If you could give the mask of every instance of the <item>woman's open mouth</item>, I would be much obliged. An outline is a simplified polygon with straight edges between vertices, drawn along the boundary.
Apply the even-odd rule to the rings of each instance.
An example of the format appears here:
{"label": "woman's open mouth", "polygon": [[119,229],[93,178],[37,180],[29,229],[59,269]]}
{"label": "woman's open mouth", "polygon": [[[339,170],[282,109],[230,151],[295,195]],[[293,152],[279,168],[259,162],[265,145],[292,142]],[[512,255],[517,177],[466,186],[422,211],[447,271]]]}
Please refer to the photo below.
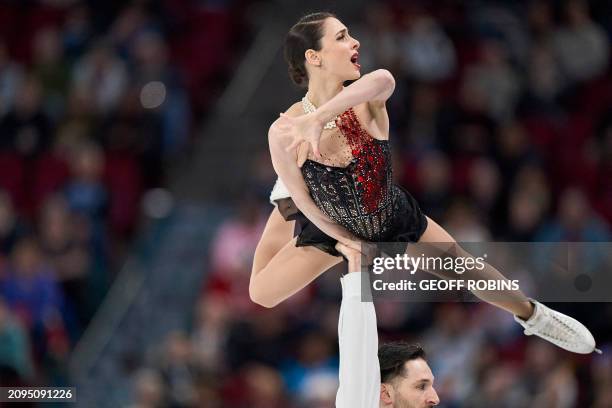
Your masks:
{"label": "woman's open mouth", "polygon": [[357,70],[359,70],[361,66],[360,65],[358,62],[358,59],[359,55],[356,51],[356,53],[352,55],[351,59],[351,63],[355,66]]}

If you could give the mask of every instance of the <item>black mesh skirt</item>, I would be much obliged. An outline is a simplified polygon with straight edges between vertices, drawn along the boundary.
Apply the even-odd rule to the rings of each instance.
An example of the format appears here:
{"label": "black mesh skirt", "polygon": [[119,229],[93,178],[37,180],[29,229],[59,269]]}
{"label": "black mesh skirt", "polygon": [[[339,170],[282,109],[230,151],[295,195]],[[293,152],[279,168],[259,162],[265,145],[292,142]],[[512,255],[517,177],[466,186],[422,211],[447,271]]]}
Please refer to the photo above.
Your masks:
{"label": "black mesh skirt", "polygon": [[[395,243],[393,252],[400,254],[405,252],[408,243],[418,242],[427,227],[427,219],[410,193],[400,186],[393,186],[398,190],[394,205],[392,233],[385,237],[384,242]],[[278,210],[286,221],[296,221],[294,235],[297,236],[296,246],[313,246],[333,256],[342,256],[335,248],[337,241],[323,232],[302,213],[296,206],[292,199],[290,197],[275,200]]]}

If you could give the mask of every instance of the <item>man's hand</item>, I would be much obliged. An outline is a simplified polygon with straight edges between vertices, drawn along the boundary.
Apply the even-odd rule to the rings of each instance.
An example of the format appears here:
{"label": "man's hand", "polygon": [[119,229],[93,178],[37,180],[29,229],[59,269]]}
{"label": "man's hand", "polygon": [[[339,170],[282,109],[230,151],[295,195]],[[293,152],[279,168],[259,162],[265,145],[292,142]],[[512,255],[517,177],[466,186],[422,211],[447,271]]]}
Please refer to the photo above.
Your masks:
{"label": "man's hand", "polygon": [[339,242],[335,245],[336,250],[342,254],[348,260],[349,268],[349,272],[361,272],[362,262],[365,262],[368,266],[373,264],[375,257],[379,255],[379,251],[376,245],[372,243],[363,241],[352,241],[349,246],[346,244]]}

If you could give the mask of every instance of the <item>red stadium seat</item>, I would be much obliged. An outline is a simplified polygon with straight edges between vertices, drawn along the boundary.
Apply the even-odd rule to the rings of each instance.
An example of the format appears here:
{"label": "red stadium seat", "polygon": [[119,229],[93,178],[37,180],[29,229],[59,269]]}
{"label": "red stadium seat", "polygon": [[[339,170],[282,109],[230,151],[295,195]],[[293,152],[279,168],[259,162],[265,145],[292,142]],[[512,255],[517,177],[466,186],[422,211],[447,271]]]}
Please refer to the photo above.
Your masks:
{"label": "red stadium seat", "polygon": [[138,218],[139,210],[139,205],[143,187],[142,177],[138,163],[134,157],[122,154],[109,154],[106,159],[105,174],[105,183],[109,191],[109,220],[112,230],[119,234],[123,235],[131,233]]}
{"label": "red stadium seat", "polygon": [[554,144],[557,137],[557,130],[554,124],[550,121],[546,120],[541,117],[534,116],[526,118],[521,122],[523,127],[528,134],[530,143],[538,149],[539,153],[545,156],[550,152],[550,147]]}
{"label": "red stadium seat", "polygon": [[467,191],[470,175],[471,170],[473,163],[475,159],[473,157],[466,156],[462,157],[458,157],[452,160],[452,183],[454,191],[460,193]]}
{"label": "red stadium seat", "polygon": [[15,6],[9,7],[12,11],[8,13],[12,20],[7,21],[9,29],[7,28],[11,44],[11,49],[14,53],[17,60],[27,63],[31,61],[32,41],[36,32],[46,27],[52,26],[59,27],[63,20],[65,11],[59,8],[41,5],[36,6],[23,9]]}
{"label": "red stadium seat", "polygon": [[180,63],[186,78],[186,83],[194,100],[198,100],[203,97],[201,90],[206,88],[210,81],[224,69],[230,61],[232,36],[233,27],[230,13],[226,11],[195,10],[186,23],[188,27],[181,36],[173,39],[172,44],[173,55]]}
{"label": "red stadium seat", "polygon": [[582,101],[578,105],[583,113],[590,116],[597,116],[600,114],[612,104],[612,79],[606,75],[604,77],[591,81],[585,85],[578,98]]}
{"label": "red stadium seat", "polygon": [[22,158],[18,154],[10,152],[0,152],[0,188],[6,191],[11,197],[18,212],[22,212],[25,196],[24,192],[25,180],[24,163]]}
{"label": "red stadium seat", "polygon": [[11,38],[14,31],[14,26],[16,18],[16,14],[13,7],[6,5],[0,3],[0,37],[4,41],[8,43]]}
{"label": "red stadium seat", "polygon": [[34,168],[33,180],[30,192],[30,198],[33,207],[32,209],[34,214],[37,213],[40,206],[45,200],[48,195],[61,189],[69,177],[69,169],[67,163],[60,157],[51,153],[45,153],[37,161]]}

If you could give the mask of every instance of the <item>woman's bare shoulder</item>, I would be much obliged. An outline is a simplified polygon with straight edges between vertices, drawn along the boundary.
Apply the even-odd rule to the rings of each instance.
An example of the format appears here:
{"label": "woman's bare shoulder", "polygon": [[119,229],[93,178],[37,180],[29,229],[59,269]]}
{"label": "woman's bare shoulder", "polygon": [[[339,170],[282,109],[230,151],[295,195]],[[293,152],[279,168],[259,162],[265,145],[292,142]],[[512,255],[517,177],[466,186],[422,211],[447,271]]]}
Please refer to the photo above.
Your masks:
{"label": "woman's bare shoulder", "polygon": [[[291,105],[284,113],[289,116],[292,117],[296,117],[301,116],[304,114],[301,101],[300,101]],[[281,118],[279,117],[272,123],[272,127],[274,126],[276,122]]]}
{"label": "woman's bare shoulder", "polygon": [[304,111],[302,106],[302,102],[298,101],[290,106],[285,113],[291,117],[295,117],[304,115]]}

